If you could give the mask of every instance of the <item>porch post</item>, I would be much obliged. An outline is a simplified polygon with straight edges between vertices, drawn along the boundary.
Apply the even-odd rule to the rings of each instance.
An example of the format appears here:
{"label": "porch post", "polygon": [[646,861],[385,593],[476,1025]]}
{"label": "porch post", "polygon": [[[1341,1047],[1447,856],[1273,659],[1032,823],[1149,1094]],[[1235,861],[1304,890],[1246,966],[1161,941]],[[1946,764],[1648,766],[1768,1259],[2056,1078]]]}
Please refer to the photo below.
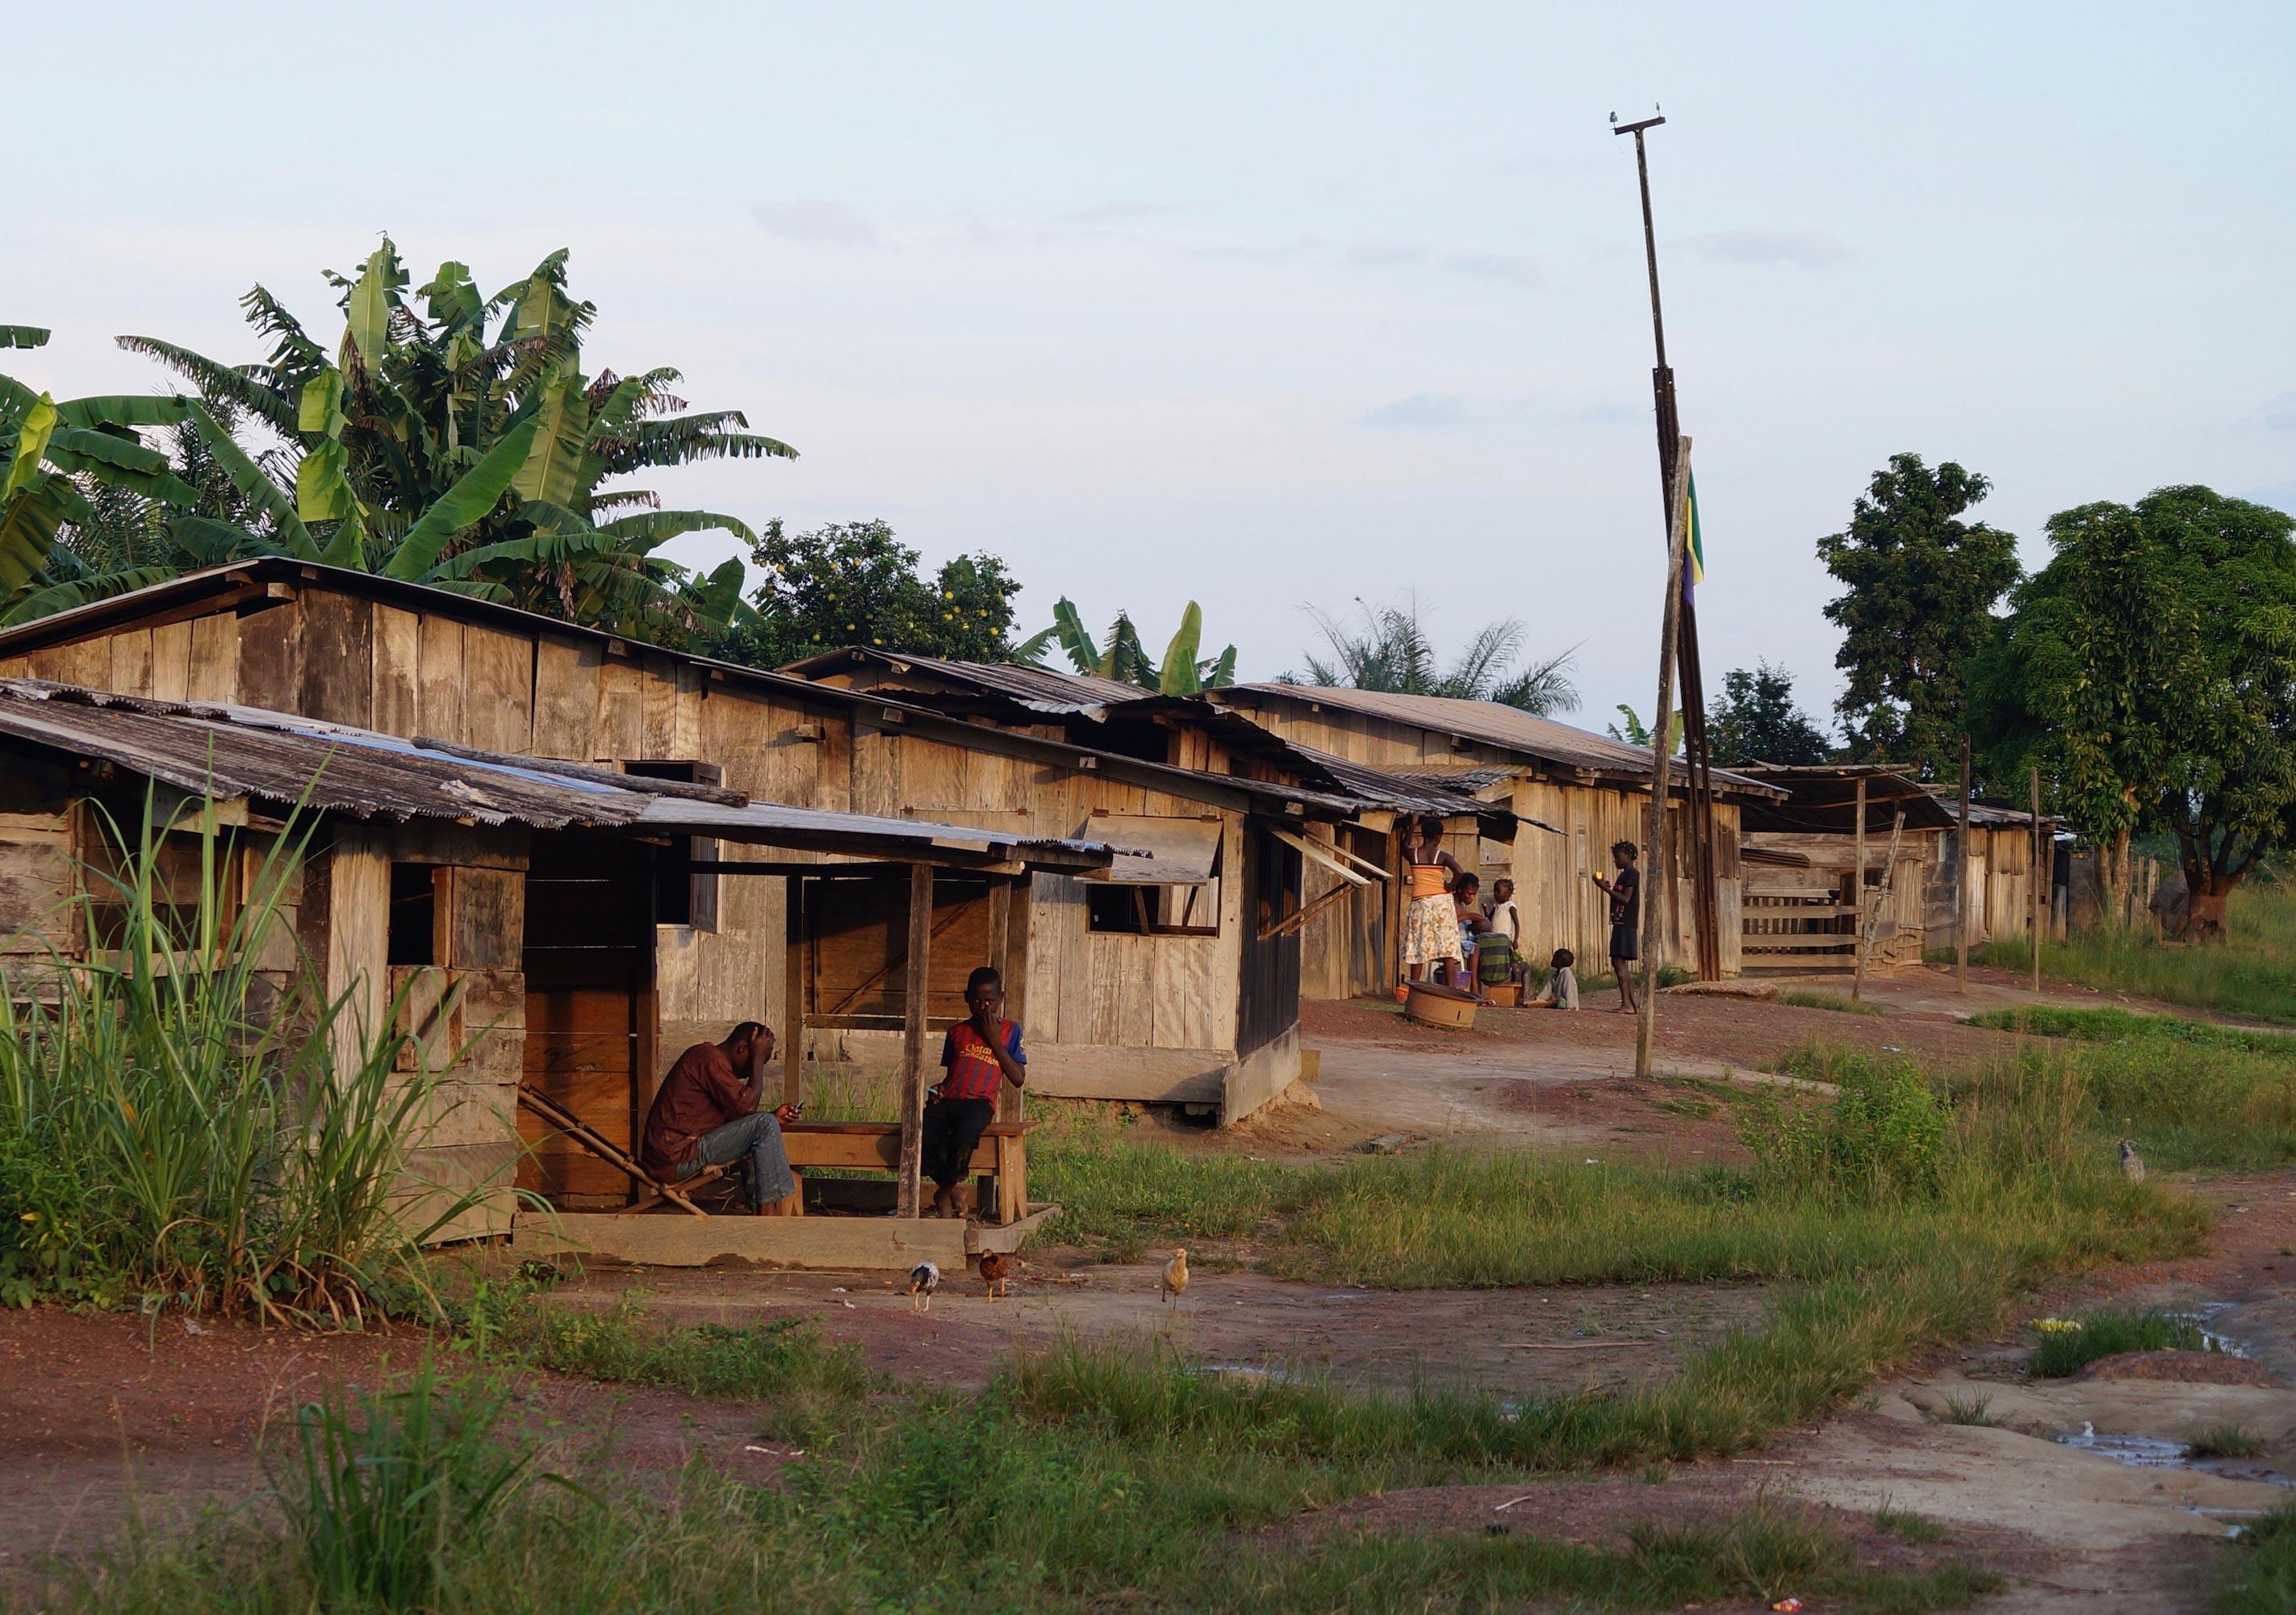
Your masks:
{"label": "porch post", "polygon": [[803,1062],[806,1041],[804,1002],[806,943],[802,908],[803,876],[791,873],[785,877],[785,934],[783,1025],[782,1047],[783,1104],[797,1104],[803,1101]]}
{"label": "porch post", "polygon": [[928,864],[912,865],[904,998],[904,1069],[900,1124],[897,1215],[905,1218],[916,1218],[922,1212],[922,1124],[926,1092],[929,964],[933,897],[933,867]]}

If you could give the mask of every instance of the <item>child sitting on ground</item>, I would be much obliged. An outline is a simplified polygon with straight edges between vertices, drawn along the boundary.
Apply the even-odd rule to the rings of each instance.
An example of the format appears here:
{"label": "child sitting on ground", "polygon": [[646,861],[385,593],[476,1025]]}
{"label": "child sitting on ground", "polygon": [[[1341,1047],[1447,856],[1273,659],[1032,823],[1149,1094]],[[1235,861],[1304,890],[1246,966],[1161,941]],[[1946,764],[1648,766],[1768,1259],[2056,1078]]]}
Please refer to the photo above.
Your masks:
{"label": "child sitting on ground", "polygon": [[1532,1005],[1575,1011],[1579,1008],[1578,992],[1574,969],[1575,956],[1570,949],[1556,949],[1550,961],[1550,974],[1537,997],[1532,1000]]}

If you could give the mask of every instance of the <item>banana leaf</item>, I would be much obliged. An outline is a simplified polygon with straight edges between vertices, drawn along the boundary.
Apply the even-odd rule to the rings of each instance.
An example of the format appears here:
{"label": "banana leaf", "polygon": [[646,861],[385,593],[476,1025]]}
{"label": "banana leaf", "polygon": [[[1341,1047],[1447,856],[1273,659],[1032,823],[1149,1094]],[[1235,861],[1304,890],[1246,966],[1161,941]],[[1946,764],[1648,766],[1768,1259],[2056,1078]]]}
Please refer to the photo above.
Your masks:
{"label": "banana leaf", "polygon": [[531,416],[511,430],[410,528],[381,571],[381,575],[408,581],[419,581],[433,568],[444,549],[456,536],[486,517],[509,488],[519,470],[530,455],[540,422]]}
{"label": "banana leaf", "polygon": [[1159,693],[1168,695],[1195,694],[1201,687],[1197,663],[1197,653],[1201,638],[1202,612],[1198,603],[1190,600],[1184,610],[1179,627],[1168,645],[1157,686]]}

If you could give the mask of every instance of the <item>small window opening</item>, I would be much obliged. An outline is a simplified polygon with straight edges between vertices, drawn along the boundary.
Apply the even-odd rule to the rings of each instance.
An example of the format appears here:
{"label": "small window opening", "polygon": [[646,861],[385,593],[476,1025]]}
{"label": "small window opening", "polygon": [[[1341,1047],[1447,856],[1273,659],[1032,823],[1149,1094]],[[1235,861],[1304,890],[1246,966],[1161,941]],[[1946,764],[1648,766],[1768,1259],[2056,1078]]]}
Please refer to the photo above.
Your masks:
{"label": "small window opening", "polygon": [[425,865],[395,863],[390,865],[390,910],[386,962],[391,966],[427,966],[437,963],[434,951],[434,926],[437,906],[434,867]]}
{"label": "small window opening", "polygon": [[[714,873],[697,873],[693,866],[696,862],[714,862],[721,856],[717,838],[691,837],[658,849],[654,867],[654,918],[657,924],[685,926],[712,933],[718,930],[719,881]],[[718,765],[682,760],[624,761],[623,771],[631,775],[682,783],[716,785],[723,783],[723,768]]]}

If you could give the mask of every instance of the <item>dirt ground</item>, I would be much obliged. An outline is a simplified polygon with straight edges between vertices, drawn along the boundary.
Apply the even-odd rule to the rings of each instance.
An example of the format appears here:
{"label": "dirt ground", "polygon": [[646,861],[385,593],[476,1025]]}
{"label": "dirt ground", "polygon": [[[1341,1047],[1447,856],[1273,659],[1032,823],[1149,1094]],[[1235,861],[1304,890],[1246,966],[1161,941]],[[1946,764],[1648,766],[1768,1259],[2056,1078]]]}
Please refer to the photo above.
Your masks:
{"label": "dirt ground", "polygon": [[[2184,1365],[2129,1363],[2073,1382],[2024,1381],[2021,1336],[1968,1343],[1814,1430],[1785,1432],[1767,1451],[1638,1478],[1569,1479],[1519,1488],[1442,1487],[1361,1499],[1285,1529],[1506,1529],[1595,1540],[1630,1525],[1766,1499],[1832,1512],[1877,1563],[1906,1550],[1869,1526],[1883,1504],[1944,1521],[1948,1551],[2001,1570],[2013,1584],[1988,1609],[2103,1611],[2199,1609],[2218,1544],[2240,1519],[2286,1498],[2296,1457],[2296,1172],[2196,1185],[2223,1212],[2205,1257],[2109,1275],[2036,1300],[2032,1316],[2074,1309],[2105,1294],[2196,1310],[2251,1364],[2228,1382],[2196,1382]],[[1298,1283],[1209,1260],[1178,1305],[1159,1299],[1157,1261],[1096,1265],[1075,1251],[1032,1250],[1006,1301],[954,1275],[925,1317],[882,1275],[596,1271],[553,1292],[570,1308],[638,1304],[667,1318],[734,1324],[804,1315],[890,1376],[976,1388],[1013,1351],[1072,1335],[1178,1353],[1205,1366],[1242,1374],[1315,1373],[1366,1390],[1448,1383],[1522,1396],[1644,1382],[1762,1313],[1759,1286],[1669,1286],[1389,1293]],[[1731,1094],[1767,1080],[1758,1069],[1812,1038],[1899,1049],[1942,1062],[1982,1059],[2013,1039],[1957,1023],[1971,1009],[2029,1000],[2010,980],[1976,971],[1966,999],[1943,972],[1922,970],[1868,983],[1881,1016],[1674,993],[1660,1001],[1659,1081],[1632,1078],[1633,1021],[1603,1012],[1487,1012],[1472,1033],[1431,1033],[1377,1003],[1307,1005],[1302,1029],[1322,1068],[1309,1092],[1226,1134],[1174,1128],[1182,1147],[1304,1160],[1440,1141],[1554,1147],[1595,1158],[1711,1160],[1736,1152]],[[265,1446],[290,1426],[295,1406],[331,1382],[363,1383],[424,1349],[421,1334],[320,1340],[42,1309],[0,1316],[0,1467],[15,1478],[14,1529],[0,1544],[0,1581],[53,1553],[80,1554],[110,1538],[133,1509],[149,1523],[243,1502],[261,1486]],[[756,1407],[539,1377],[522,1388],[527,1416],[570,1455],[668,1474],[696,1456],[765,1481],[788,1454],[758,1436]],[[2252,1460],[2185,1463],[2183,1439],[2229,1421],[2264,1438]]]}

